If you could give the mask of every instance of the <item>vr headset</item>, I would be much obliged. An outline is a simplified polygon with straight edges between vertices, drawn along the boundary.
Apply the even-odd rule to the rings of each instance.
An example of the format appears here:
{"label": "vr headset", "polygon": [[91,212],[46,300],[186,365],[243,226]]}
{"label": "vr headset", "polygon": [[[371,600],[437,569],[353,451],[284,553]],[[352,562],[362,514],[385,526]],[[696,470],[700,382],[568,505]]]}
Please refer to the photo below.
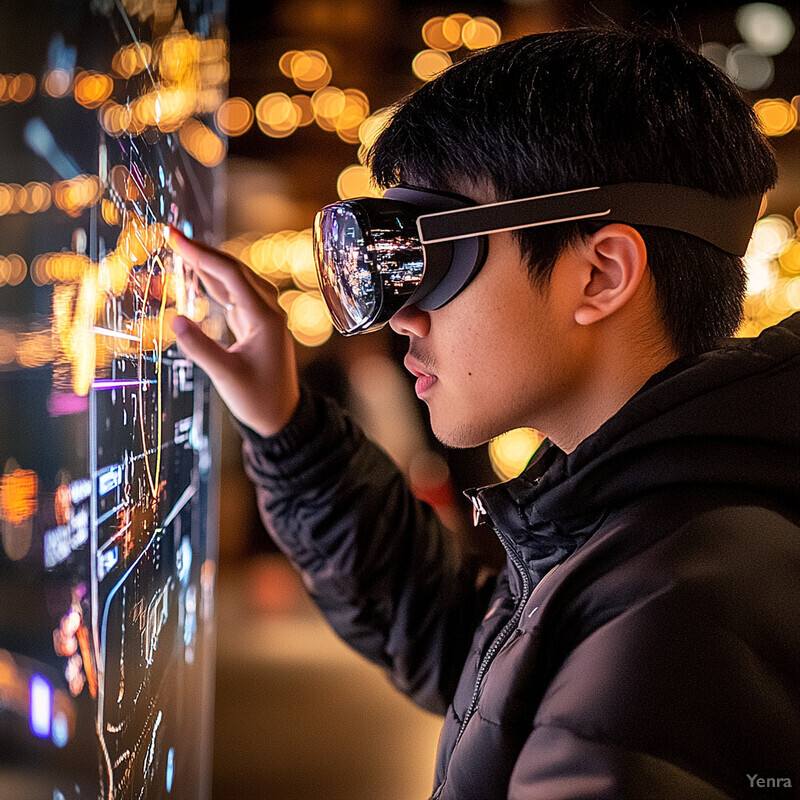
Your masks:
{"label": "vr headset", "polygon": [[466,287],[482,267],[488,251],[488,234],[578,220],[593,220],[668,228],[690,234],[734,255],[744,256],[760,206],[761,197],[727,200],[696,189],[666,184],[628,183],[567,191],[481,205],[461,195],[402,185],[387,190],[382,198],[359,198],[327,205],[316,215],[313,230],[315,261],[321,291],[335,328],[345,336],[380,329],[404,306],[413,304],[426,312],[442,307]]}

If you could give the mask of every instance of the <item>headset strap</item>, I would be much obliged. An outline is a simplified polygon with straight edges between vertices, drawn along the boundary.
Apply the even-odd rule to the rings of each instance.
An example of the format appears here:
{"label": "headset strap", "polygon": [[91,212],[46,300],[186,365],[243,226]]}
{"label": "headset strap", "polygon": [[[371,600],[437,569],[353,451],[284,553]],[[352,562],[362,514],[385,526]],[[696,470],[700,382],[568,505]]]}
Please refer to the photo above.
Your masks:
{"label": "headset strap", "polygon": [[741,256],[745,254],[761,204],[761,197],[726,199],[695,188],[653,183],[627,183],[574,190],[437,212],[419,216],[417,224],[422,244],[449,241],[511,230],[585,219],[596,219],[673,229],[696,236],[727,252]]}

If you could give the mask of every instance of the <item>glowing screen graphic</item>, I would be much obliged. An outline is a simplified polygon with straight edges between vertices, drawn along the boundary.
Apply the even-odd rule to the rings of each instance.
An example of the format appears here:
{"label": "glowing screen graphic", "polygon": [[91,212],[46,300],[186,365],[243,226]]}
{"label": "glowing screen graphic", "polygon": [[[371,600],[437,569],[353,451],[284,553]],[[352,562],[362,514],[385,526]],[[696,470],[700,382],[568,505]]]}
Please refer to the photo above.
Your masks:
{"label": "glowing screen graphic", "polygon": [[211,336],[222,336],[221,316],[192,275],[164,243],[164,224],[213,234],[219,210],[218,169],[226,148],[209,120],[225,98],[228,63],[223,1],[209,0],[32,0],[0,4],[0,347],[0,800],[203,798],[209,796],[216,556],[215,420],[208,381],[176,348],[169,321],[178,312],[194,318]]}

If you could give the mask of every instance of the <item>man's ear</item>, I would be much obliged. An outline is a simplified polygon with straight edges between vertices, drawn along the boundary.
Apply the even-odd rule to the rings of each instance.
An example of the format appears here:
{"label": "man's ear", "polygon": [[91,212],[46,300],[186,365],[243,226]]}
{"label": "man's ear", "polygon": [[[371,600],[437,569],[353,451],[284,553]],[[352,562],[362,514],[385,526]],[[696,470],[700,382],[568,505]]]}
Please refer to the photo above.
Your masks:
{"label": "man's ear", "polygon": [[586,239],[579,249],[587,268],[583,274],[579,303],[574,312],[575,321],[581,325],[588,325],[608,317],[629,302],[641,285],[647,265],[647,251],[645,243],[638,231],[629,225],[618,223],[610,223]]}

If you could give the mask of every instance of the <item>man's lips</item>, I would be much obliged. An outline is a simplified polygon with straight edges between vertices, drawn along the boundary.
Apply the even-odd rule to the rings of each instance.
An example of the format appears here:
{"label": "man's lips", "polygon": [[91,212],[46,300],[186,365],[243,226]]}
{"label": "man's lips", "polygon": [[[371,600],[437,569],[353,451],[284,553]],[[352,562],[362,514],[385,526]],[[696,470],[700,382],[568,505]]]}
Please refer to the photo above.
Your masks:
{"label": "man's lips", "polygon": [[417,378],[415,385],[415,392],[419,398],[430,389],[437,380],[436,375],[426,372],[418,362],[407,354],[404,360],[404,365],[409,372]]}

